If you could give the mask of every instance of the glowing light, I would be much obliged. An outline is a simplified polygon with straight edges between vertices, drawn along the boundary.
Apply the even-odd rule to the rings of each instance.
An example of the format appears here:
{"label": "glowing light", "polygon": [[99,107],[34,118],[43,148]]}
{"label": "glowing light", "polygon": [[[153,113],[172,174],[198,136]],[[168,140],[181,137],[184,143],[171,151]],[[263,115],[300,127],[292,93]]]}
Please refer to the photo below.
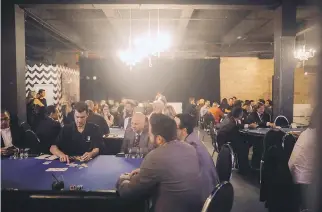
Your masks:
{"label": "glowing light", "polygon": [[96,80],[98,78],[95,76],[93,76],[93,80]]}
{"label": "glowing light", "polygon": [[305,46],[304,44],[302,48],[300,48],[294,52],[294,58],[295,58],[301,61],[306,61],[311,58],[314,57],[316,51],[313,49],[306,50]]}

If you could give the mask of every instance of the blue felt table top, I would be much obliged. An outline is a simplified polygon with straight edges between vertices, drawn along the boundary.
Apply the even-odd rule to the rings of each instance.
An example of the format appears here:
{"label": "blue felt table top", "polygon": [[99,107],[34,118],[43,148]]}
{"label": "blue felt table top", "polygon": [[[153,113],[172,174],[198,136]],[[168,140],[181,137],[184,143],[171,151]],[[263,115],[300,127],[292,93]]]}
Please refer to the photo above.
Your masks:
{"label": "blue felt table top", "polygon": [[[241,132],[246,133],[260,135],[264,136],[271,128],[259,128],[255,129],[245,129],[241,130]],[[292,132],[302,132],[306,129],[304,128],[298,128],[294,129],[288,128],[281,128],[281,130],[287,133]]]}
{"label": "blue felt table top", "polygon": [[[70,167],[65,164],[67,163],[62,163],[56,160],[47,165],[42,164],[47,161],[45,160],[31,158],[18,160],[10,159],[1,159],[1,179],[2,189],[10,189],[12,188],[22,190],[51,190],[51,185],[53,181],[52,173],[53,173],[57,176],[63,175],[65,186],[65,190],[68,190],[70,185],[83,185],[83,190],[88,191],[111,190],[115,190],[115,185],[120,175],[124,173],[129,172],[139,167],[143,159],[136,159],[116,157],[114,156],[102,155],[95,158],[87,163],[88,167],[80,169],[76,167]],[[68,168],[68,170],[63,172],[46,172],[47,168]]]}

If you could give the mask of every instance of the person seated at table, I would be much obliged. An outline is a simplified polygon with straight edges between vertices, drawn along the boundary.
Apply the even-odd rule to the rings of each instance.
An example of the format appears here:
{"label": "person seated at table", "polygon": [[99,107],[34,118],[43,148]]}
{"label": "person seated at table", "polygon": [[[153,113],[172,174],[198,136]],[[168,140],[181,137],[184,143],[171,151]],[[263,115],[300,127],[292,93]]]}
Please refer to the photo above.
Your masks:
{"label": "person seated at table", "polygon": [[157,148],[150,152],[143,161],[139,169],[135,170],[129,174],[125,174],[121,175],[117,183],[116,187],[120,196],[125,198],[152,197],[153,211],[160,212],[158,211],[193,212],[200,212],[204,203],[202,193],[203,188],[208,185],[203,182],[200,176],[200,167],[197,153],[194,147],[184,142],[177,140],[177,129],[175,121],[169,117],[163,114],[153,114],[150,119],[150,124],[149,129],[150,139]]}
{"label": "person seated at table", "polygon": [[102,105],[102,115],[104,118],[109,127],[111,127],[114,123],[114,117],[110,112],[109,106],[107,104],[103,104],[105,105]]}
{"label": "person seated at table", "polygon": [[254,111],[248,115],[246,122],[249,123],[257,123],[258,127],[262,128],[273,127],[275,126],[274,123],[271,123],[271,116],[267,113],[265,111],[265,106],[262,102],[258,102],[254,107]]}
{"label": "person seated at table", "polygon": [[293,180],[297,187],[299,192],[301,203],[305,206],[305,200],[307,196],[308,186],[313,183],[314,176],[316,173],[315,161],[317,161],[316,149],[318,148],[316,133],[317,126],[319,117],[317,109],[315,109],[312,113],[310,122],[309,126],[306,130],[301,133],[294,147],[288,163],[289,168],[293,177]]}
{"label": "person seated at table", "polygon": [[51,146],[55,141],[60,132],[61,128],[61,127],[60,123],[56,120],[58,120],[58,112],[57,108],[53,105],[49,105],[46,109],[44,116],[40,121],[38,126],[35,132],[38,137],[40,141],[40,151],[43,153],[49,153],[49,150]]}
{"label": "person seated at table", "polygon": [[198,136],[194,130],[195,125],[193,117],[188,114],[177,114],[175,119],[177,126],[177,136],[179,140],[184,141],[193,146],[196,150],[198,155],[199,161],[201,168],[201,172],[204,185],[209,184],[203,187],[203,192],[202,196],[205,201],[208,196],[219,182],[219,178],[217,174],[214,162],[211,156],[205,146],[201,142]]}
{"label": "person seated at table", "polygon": [[248,145],[240,134],[239,131],[241,129],[240,124],[239,124],[243,116],[243,109],[240,107],[236,107],[232,109],[231,116],[223,121],[219,126],[219,128],[217,136],[217,140],[219,145],[219,150],[223,144],[230,142],[237,156],[239,164],[239,172],[242,174],[247,174],[250,168],[249,165],[248,157],[249,149]]}
{"label": "person seated at table", "polygon": [[214,102],[212,106],[209,110],[209,111],[212,115],[214,117],[215,123],[213,124],[217,124],[221,122],[220,121],[223,117],[224,119],[224,114],[219,107],[219,106],[217,102]]}
{"label": "person seated at table", "polygon": [[75,105],[75,113],[74,117],[75,121],[73,124],[64,126],[56,140],[55,144],[50,147],[50,152],[54,155],[58,156],[61,162],[65,162],[69,163],[69,156],[77,156],[81,155],[82,160],[87,161],[97,156],[99,153],[100,148],[103,142],[103,135],[101,131],[98,126],[94,124],[87,121],[89,114],[89,110],[87,105],[83,102],[77,102]]}
{"label": "person seated at table", "polygon": [[147,130],[145,127],[146,119],[145,114],[137,112],[139,113],[134,113],[134,114],[131,120],[131,128],[127,129],[125,132],[123,143],[121,148],[121,152],[128,153],[129,149],[132,148],[140,148],[145,149],[146,153],[153,149],[153,145],[149,141],[149,135]]}
{"label": "person seated at table", "polygon": [[126,129],[127,129],[131,127],[131,121],[133,114],[133,113],[135,106],[135,102],[132,100],[126,100],[125,103],[123,114],[124,125],[123,125],[125,130]]}
{"label": "person seated at table", "polygon": [[4,156],[8,156],[13,153],[10,149],[10,148],[14,147],[18,147],[22,146],[23,139],[24,135],[23,130],[19,127],[17,122],[13,121],[11,121],[11,116],[7,110],[1,110],[1,129],[0,133],[1,137],[1,155]]}
{"label": "person seated at table", "polygon": [[87,121],[92,123],[98,125],[103,134],[104,135],[108,135],[110,131],[107,123],[104,118],[100,115],[96,113],[93,111],[94,107],[94,102],[90,100],[86,100],[85,103],[86,103],[88,107],[89,113],[87,120]]}

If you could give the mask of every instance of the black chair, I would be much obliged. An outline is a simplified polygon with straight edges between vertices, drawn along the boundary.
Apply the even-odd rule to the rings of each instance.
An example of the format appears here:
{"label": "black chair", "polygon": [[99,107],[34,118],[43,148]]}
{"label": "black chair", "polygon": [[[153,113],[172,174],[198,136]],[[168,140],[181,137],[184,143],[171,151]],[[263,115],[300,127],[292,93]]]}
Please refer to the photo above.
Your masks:
{"label": "black chair", "polygon": [[234,166],[235,156],[230,145],[228,144],[224,144],[221,148],[221,149],[218,155],[216,163],[216,168],[219,178],[220,182],[229,181],[230,181],[231,176],[233,167]]}
{"label": "black chair", "polygon": [[278,126],[283,128],[287,128],[291,125],[290,124],[288,120],[285,116],[279,115],[281,116],[277,116],[274,122],[276,126]]}
{"label": "black chair", "polygon": [[232,208],[234,199],[234,193],[233,186],[228,182],[223,182],[219,184],[218,184],[212,193],[207,199],[205,202],[201,212],[230,212]]}
{"label": "black chair", "polygon": [[289,160],[290,157],[296,142],[296,139],[292,134],[288,133],[285,135],[284,136],[282,140],[282,146],[286,155],[286,156]]}
{"label": "black chair", "polygon": [[25,145],[23,146],[30,148],[30,153],[33,154],[38,154],[40,151],[40,141],[37,135],[31,130],[26,130],[24,134],[25,141]]}
{"label": "black chair", "polygon": [[31,126],[26,122],[22,122],[21,124],[20,122],[20,127],[25,133],[27,130],[31,130]]}

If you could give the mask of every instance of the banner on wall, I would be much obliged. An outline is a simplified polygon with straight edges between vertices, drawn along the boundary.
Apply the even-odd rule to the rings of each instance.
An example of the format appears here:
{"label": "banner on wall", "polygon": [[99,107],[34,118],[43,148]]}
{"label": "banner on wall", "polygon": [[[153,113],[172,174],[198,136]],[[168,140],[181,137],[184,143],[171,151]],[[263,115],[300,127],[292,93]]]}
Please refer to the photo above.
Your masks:
{"label": "banner on wall", "polygon": [[46,98],[45,96],[47,103],[48,107],[49,105],[53,105],[55,104],[54,101],[54,85],[52,84],[36,84],[34,85],[34,89],[37,93],[39,90],[40,89],[44,89],[46,93]]}

